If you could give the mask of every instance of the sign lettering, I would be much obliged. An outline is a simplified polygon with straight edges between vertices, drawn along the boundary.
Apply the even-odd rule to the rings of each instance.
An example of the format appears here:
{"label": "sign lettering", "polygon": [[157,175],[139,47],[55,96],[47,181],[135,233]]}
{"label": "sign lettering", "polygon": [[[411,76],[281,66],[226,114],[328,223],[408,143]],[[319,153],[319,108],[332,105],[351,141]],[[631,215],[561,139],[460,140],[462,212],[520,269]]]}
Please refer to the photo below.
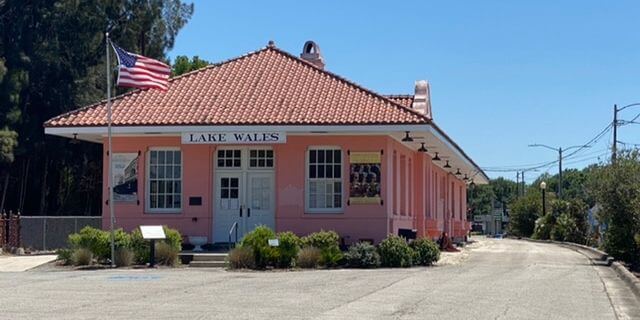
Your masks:
{"label": "sign lettering", "polygon": [[286,133],[282,132],[217,132],[213,133],[209,132],[188,132],[182,134],[182,143],[185,144],[263,144],[286,143]]}

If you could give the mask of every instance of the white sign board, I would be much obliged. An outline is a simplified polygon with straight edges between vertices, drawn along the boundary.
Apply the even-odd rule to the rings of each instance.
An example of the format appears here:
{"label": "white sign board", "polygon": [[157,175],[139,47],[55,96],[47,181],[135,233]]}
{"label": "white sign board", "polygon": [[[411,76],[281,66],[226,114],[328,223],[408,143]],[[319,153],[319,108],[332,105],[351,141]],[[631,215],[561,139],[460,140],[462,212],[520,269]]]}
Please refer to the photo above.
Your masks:
{"label": "white sign board", "polygon": [[248,131],[246,132],[188,132],[182,133],[182,144],[269,144],[286,143],[286,133],[280,132],[261,131],[261,132]]}
{"label": "white sign board", "polygon": [[141,234],[142,232],[143,239],[152,240],[165,239],[166,237],[162,226],[140,226]]}
{"label": "white sign board", "polygon": [[268,239],[268,242],[269,246],[274,247],[278,247],[279,245],[279,239]]}

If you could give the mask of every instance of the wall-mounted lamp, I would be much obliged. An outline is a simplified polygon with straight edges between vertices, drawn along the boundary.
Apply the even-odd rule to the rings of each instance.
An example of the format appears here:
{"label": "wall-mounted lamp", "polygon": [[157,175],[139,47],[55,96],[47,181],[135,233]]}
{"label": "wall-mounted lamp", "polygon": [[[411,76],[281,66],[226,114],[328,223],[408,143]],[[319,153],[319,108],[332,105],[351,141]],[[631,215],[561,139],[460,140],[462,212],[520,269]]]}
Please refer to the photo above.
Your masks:
{"label": "wall-mounted lamp", "polygon": [[447,168],[451,168],[450,163],[449,165],[449,160],[446,160],[446,164],[442,167],[449,169]]}
{"label": "wall-mounted lamp", "polygon": [[431,159],[434,161],[441,161],[441,157],[440,159],[438,152],[435,152],[435,156]]}
{"label": "wall-mounted lamp", "polygon": [[459,168],[457,168],[457,170],[455,174],[457,176],[461,175],[463,173],[461,173]]}
{"label": "wall-mounted lamp", "polygon": [[407,131],[405,133],[405,137],[401,140],[404,142],[412,142],[415,140],[411,137],[410,137],[409,133],[411,132]]}
{"label": "wall-mounted lamp", "polygon": [[421,147],[417,150],[420,152],[426,153],[428,151],[425,147],[425,143],[423,143],[425,142],[421,143]]}
{"label": "wall-mounted lamp", "polygon": [[465,174],[463,179],[464,181],[468,181],[469,179],[467,175],[468,174]]}
{"label": "wall-mounted lamp", "polygon": [[73,139],[69,142],[72,144],[79,144],[80,142],[77,138],[77,133],[74,133],[73,135]]}

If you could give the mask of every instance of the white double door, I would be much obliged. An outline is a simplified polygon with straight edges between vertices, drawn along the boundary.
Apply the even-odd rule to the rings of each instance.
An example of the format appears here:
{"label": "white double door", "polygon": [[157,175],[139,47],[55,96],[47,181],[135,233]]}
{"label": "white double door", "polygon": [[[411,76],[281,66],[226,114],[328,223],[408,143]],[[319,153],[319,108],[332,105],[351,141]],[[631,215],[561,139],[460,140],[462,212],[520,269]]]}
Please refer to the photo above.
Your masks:
{"label": "white double door", "polygon": [[275,188],[273,168],[254,168],[250,166],[248,159],[243,159],[249,156],[249,149],[233,149],[241,151],[241,160],[240,165],[233,168],[224,167],[216,169],[215,175],[214,242],[228,242],[230,234],[232,243],[236,238],[236,228],[233,223],[237,224],[237,239],[240,240],[248,232],[260,225],[265,225],[273,229],[275,228]]}

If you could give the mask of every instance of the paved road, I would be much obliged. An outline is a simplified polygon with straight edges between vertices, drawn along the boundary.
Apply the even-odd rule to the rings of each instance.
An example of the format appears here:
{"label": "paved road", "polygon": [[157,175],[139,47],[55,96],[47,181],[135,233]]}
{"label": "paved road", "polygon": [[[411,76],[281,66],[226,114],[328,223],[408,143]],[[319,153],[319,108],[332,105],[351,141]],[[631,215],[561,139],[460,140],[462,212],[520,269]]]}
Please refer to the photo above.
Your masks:
{"label": "paved road", "polygon": [[584,256],[571,250],[553,245],[511,240],[483,240],[469,251],[447,257],[444,265],[430,268],[285,272],[228,272],[220,270],[138,270],[4,273],[0,274],[0,319],[40,318],[75,319],[101,318],[122,319],[144,318],[225,319],[609,319],[640,318],[639,303],[609,268],[592,266]]}

